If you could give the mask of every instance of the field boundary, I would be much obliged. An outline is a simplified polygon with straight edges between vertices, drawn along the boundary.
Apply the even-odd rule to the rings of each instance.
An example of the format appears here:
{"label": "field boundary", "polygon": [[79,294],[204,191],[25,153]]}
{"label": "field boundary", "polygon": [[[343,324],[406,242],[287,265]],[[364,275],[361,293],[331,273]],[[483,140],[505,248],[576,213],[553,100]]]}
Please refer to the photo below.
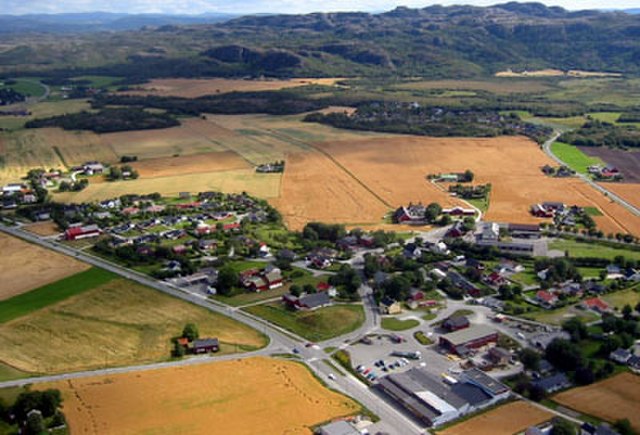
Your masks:
{"label": "field boundary", "polygon": [[117,277],[117,275],[99,268],[94,267],[84,271],[70,276],[0,302],[0,324],[10,321],[64,300],[111,281]]}
{"label": "field boundary", "polygon": [[271,129],[265,129],[273,134],[277,139],[279,134],[281,139],[286,140],[292,143],[304,144],[328,158],[338,167],[380,202],[391,210],[394,207],[363,182],[329,153],[326,151],[310,143],[306,143],[297,139],[291,137],[285,134],[279,133]]}

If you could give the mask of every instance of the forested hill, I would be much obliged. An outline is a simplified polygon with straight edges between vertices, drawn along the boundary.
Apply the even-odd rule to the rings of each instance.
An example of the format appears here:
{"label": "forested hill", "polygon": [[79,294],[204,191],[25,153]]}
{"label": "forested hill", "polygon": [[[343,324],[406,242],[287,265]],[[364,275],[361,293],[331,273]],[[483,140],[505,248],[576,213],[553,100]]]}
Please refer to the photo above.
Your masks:
{"label": "forested hill", "polygon": [[[634,74],[640,73],[640,16],[620,12],[570,11],[534,3],[507,3],[487,8],[464,6],[434,6],[421,9],[400,8],[381,14],[355,13],[322,13],[303,15],[249,16],[214,25],[165,26],[133,32],[84,36],[83,49],[90,50],[95,61],[103,66],[92,72],[142,77],[218,75],[227,76],[259,75],[284,76],[376,76],[385,75],[445,77],[465,77],[490,74],[506,68],[521,69],[553,68],[620,72]],[[29,59],[38,58],[40,68],[68,67],[81,52],[58,53],[47,40],[47,50],[38,50],[32,39],[28,48],[18,46],[11,52],[0,53],[0,68],[8,62],[28,64]],[[108,53],[101,62],[97,57],[97,53]]]}

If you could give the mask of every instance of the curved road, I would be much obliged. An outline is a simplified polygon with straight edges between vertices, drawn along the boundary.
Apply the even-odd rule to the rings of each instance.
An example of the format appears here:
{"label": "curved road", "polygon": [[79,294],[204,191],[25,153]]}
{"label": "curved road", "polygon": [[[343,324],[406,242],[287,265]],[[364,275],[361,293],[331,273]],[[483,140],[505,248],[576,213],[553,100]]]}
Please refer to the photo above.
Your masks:
{"label": "curved road", "polygon": [[[291,353],[295,347],[303,363],[332,388],[355,399],[380,417],[385,426],[396,431],[391,433],[414,435],[425,433],[425,429],[416,425],[391,404],[379,398],[377,394],[347,372],[343,377],[322,361],[329,356],[318,346],[305,347],[303,338],[248,313],[209,299],[205,295],[187,292],[151,278],[145,275],[117,265],[100,258],[24,231],[17,227],[10,227],[0,224],[0,231],[109,271],[130,280],[200,306],[248,325],[265,334],[269,339],[268,346],[257,351],[240,354],[216,357],[194,358],[171,362],[79,372],[23,379],[5,382],[0,382],[0,388],[45,382],[71,379],[103,374],[116,374],[158,368],[196,364],[218,360],[236,359],[260,355],[267,356],[276,353]],[[375,305],[368,289],[363,287],[366,318],[365,324],[358,331],[323,343],[337,345],[349,339],[361,336],[363,331],[375,327],[376,318],[374,312]],[[329,374],[333,374],[332,379],[328,379]]]}
{"label": "curved road", "polygon": [[[636,207],[614,193],[608,190],[595,182],[589,177],[583,174],[577,173],[575,175],[606,196],[624,207],[636,216],[640,216],[640,209]],[[553,136],[543,144],[543,149],[546,154],[557,162],[562,165],[569,166],[553,153],[550,146],[561,136],[561,132],[555,132]]]}

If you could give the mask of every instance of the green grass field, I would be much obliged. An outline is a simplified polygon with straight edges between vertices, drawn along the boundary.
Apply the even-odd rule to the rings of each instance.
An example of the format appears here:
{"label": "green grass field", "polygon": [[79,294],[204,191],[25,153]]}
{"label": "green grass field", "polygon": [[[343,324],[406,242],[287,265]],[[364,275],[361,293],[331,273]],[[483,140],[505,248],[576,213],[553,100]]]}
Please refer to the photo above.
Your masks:
{"label": "green grass field", "polygon": [[45,91],[44,87],[39,84],[37,79],[15,79],[16,83],[11,85],[5,86],[14,90],[24,95],[28,96],[32,96],[39,97],[43,95]]}
{"label": "green grass field", "polygon": [[634,308],[640,301],[640,286],[636,285],[635,288],[610,293],[602,297],[607,303],[616,308],[621,309],[627,304]]}
{"label": "green grass field", "polygon": [[600,159],[588,156],[582,152],[577,147],[561,142],[555,142],[551,147],[551,151],[569,167],[579,173],[583,174],[587,174],[587,168],[592,165],[603,164],[605,163]]}
{"label": "green grass field", "polygon": [[288,309],[280,302],[247,307],[246,311],[263,318],[306,339],[314,342],[327,340],[353,331],[363,324],[365,317],[362,305],[334,305],[312,311],[292,311]]}
{"label": "green grass field", "polygon": [[623,256],[628,259],[640,260],[640,251],[635,251],[610,247],[601,244],[580,242],[572,240],[558,240],[551,243],[549,247],[550,249],[563,251],[569,251],[569,255],[572,257],[594,257],[612,260],[617,256]]}
{"label": "green grass field", "polygon": [[[14,368],[8,365],[4,364],[0,362],[0,382],[25,378],[31,376],[31,375],[27,373]],[[0,433],[4,433],[1,431],[0,429]],[[1,394],[0,397],[1,399]]]}
{"label": "green grass field", "polygon": [[412,319],[403,320],[391,317],[386,317],[382,319],[381,324],[382,328],[387,330],[394,331],[402,331],[414,328],[420,324],[418,320]]}
{"label": "green grass field", "polygon": [[116,278],[115,274],[106,271],[102,269],[93,268],[88,270],[44,286],[38,288],[31,291],[0,302],[0,324],[25,315],[64,300],[70,297],[92,289],[108,282]]}

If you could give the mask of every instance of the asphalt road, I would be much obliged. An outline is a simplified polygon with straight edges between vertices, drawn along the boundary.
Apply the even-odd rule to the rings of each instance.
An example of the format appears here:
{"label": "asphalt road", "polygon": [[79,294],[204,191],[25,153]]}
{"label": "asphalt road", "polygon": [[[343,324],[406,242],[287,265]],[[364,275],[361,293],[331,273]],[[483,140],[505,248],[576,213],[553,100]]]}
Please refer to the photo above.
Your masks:
{"label": "asphalt road", "polygon": [[[0,383],[0,388],[6,387],[53,381],[80,378],[95,375],[124,373],[157,368],[196,364],[220,360],[236,359],[261,355],[267,356],[276,353],[291,353],[295,347],[301,360],[318,376],[335,389],[355,399],[378,415],[392,434],[414,435],[427,432],[407,418],[389,403],[380,399],[376,393],[349,374],[342,376],[321,361],[329,356],[318,346],[306,347],[303,338],[248,313],[208,299],[205,295],[187,292],[151,278],[145,275],[111,263],[103,259],[69,247],[48,239],[44,239],[15,227],[9,227],[0,224],[0,231],[106,270],[128,279],[234,319],[263,332],[269,339],[269,345],[259,351],[226,356],[188,359],[180,361],[79,372],[30,378]],[[366,320],[362,327],[350,334],[324,342],[323,346],[338,346],[348,340],[359,337],[375,326],[377,321],[376,307],[371,296],[371,289],[364,287],[360,290],[364,293]],[[329,373],[333,374],[334,380],[328,379]]]}
{"label": "asphalt road", "polygon": [[[640,217],[640,209],[636,207],[619,196],[603,187],[595,182],[589,177],[582,174],[578,173],[575,175],[593,187],[593,188],[602,193],[612,200],[623,206],[635,215]],[[560,137],[561,133],[557,132],[543,144],[543,149],[545,153],[561,165],[569,166],[553,153],[550,146]]]}

